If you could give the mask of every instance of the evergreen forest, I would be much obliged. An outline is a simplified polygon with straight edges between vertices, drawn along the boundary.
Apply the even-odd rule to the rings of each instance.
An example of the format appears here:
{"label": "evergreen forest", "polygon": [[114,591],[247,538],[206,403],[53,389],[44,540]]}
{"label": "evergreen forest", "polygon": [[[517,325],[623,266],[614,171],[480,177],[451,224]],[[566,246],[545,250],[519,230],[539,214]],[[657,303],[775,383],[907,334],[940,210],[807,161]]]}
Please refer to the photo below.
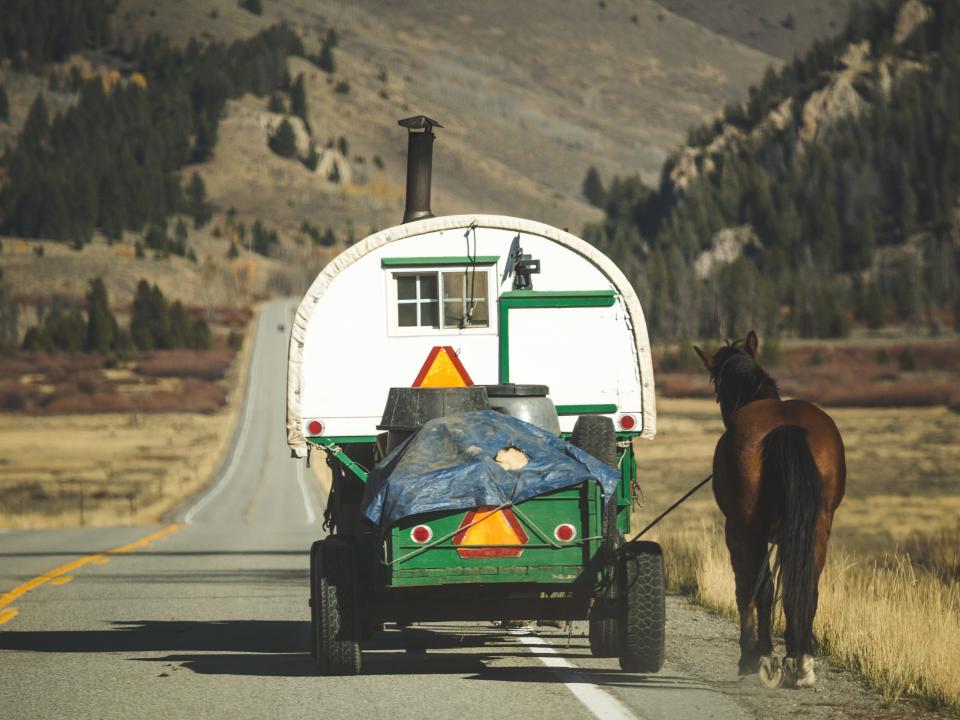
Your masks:
{"label": "evergreen forest", "polygon": [[[593,167],[584,179],[583,194],[606,212],[604,222],[586,227],[584,237],[614,257],[634,283],[645,305],[651,332],[658,341],[703,337],[741,336],[750,326],[767,335],[845,336],[856,322],[872,329],[898,322],[915,331],[938,332],[960,321],[960,224],[956,217],[960,183],[960,0],[935,0],[926,4],[934,14],[899,45],[893,41],[896,22],[903,0],[854,7],[846,30],[835,38],[815,43],[806,56],[767,74],[745,103],[730,104],[716,121],[689,131],[689,147],[706,148],[732,126],[750,140],[724,148],[711,158],[714,166],[680,189],[670,179],[680,154],[665,163],[659,188],[649,188],[637,177],[614,178],[606,189]],[[872,97],[864,112],[836,123],[825,137],[802,143],[796,138],[805,101],[828,83],[849,44],[867,42],[871,58],[894,57],[917,68],[895,82],[888,97]],[[721,229],[745,227],[753,238],[736,260],[718,267],[705,277],[695,271],[695,263]],[[752,134],[773,110],[792,97],[785,127]]]}
{"label": "evergreen forest", "polygon": [[[140,231],[148,224],[163,226],[169,214],[188,211],[196,218],[196,198],[185,198],[178,171],[186,165],[209,159],[216,145],[218,125],[227,100],[249,92],[261,96],[290,86],[286,57],[304,52],[298,35],[284,26],[275,26],[249,39],[228,44],[191,42],[182,50],[155,34],[115,57],[124,79],[112,86],[98,76],[84,80],[74,76],[77,104],[52,118],[41,94],[34,101],[18,142],[0,161],[9,175],[0,194],[0,233],[69,241],[79,248],[99,229],[111,240],[118,240],[124,230]],[[0,51],[16,55],[21,47],[36,48],[37,56],[55,59],[76,46],[72,42],[62,46],[51,39],[38,38],[37,25],[55,33],[57,26],[41,8],[61,5],[55,2],[37,3],[34,12],[22,8],[34,3],[11,3],[22,10],[3,28],[4,42]],[[101,14],[112,5],[104,2],[66,3],[84,11],[87,25],[99,27]],[[88,46],[107,40],[103,34],[86,33]]]}

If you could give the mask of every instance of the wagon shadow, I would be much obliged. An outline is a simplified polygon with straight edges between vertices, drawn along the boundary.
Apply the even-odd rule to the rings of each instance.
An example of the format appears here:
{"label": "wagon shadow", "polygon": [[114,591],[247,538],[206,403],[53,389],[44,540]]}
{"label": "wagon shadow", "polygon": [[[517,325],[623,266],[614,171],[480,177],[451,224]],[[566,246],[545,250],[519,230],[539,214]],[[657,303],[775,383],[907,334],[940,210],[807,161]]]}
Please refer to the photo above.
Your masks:
{"label": "wagon shadow", "polygon": [[[156,664],[160,672],[169,673],[184,668],[198,674],[276,677],[317,677],[317,669],[309,650],[310,623],[306,621],[238,620],[220,621],[174,621],[132,620],[112,622],[110,629],[95,630],[3,631],[0,635],[0,650],[47,653],[123,654],[164,653],[159,655],[126,658],[139,662]],[[519,645],[509,634],[481,626],[446,627],[442,628],[413,627],[400,629],[390,627],[363,644],[363,676],[399,676],[460,675],[467,679],[524,682],[556,682],[556,677],[549,668],[533,666],[516,667],[489,665],[510,658],[533,660],[530,649]],[[600,671],[577,667],[577,674],[587,682],[637,685],[648,682],[644,678],[611,671]],[[556,645],[551,656],[583,661],[587,643],[575,637],[568,647]]]}

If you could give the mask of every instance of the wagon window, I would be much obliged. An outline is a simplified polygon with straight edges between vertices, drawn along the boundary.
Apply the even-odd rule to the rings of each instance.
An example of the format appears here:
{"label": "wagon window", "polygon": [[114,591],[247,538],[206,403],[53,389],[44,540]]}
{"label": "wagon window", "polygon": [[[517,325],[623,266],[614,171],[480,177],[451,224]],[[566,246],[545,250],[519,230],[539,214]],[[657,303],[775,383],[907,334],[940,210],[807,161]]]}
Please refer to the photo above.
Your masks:
{"label": "wagon window", "polygon": [[438,278],[436,273],[426,273],[424,274],[399,274],[395,276],[397,285],[398,323],[399,327],[428,327],[439,328]]}
{"label": "wagon window", "polygon": [[452,271],[442,271],[443,283],[443,328],[489,327],[489,318],[487,288],[487,272],[477,271],[475,267]]}
{"label": "wagon window", "polygon": [[496,325],[496,312],[492,304],[496,298],[496,256],[478,256],[474,257],[435,257],[385,258],[381,260],[386,271],[388,314],[388,335],[403,335],[436,334],[440,335],[479,334],[490,334]]}

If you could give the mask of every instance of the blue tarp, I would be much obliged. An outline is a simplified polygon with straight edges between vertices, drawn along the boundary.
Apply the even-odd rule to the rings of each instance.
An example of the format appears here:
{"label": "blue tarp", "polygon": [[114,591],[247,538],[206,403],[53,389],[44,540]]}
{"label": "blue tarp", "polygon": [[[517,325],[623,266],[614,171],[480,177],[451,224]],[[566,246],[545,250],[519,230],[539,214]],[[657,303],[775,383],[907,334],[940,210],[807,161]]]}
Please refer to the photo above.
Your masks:
{"label": "blue tarp", "polygon": [[[533,425],[491,410],[483,410],[434,419],[425,423],[419,432],[397,447],[372,470],[368,476],[362,506],[363,516],[386,529],[404,518],[428,512],[466,510],[480,506],[499,506],[505,503],[518,503],[541,494],[576,485],[594,477],[601,485],[606,498],[613,498],[620,476],[619,472],[571,444]],[[495,461],[496,454],[506,447],[516,447],[528,457],[528,463],[520,470],[506,470]]]}

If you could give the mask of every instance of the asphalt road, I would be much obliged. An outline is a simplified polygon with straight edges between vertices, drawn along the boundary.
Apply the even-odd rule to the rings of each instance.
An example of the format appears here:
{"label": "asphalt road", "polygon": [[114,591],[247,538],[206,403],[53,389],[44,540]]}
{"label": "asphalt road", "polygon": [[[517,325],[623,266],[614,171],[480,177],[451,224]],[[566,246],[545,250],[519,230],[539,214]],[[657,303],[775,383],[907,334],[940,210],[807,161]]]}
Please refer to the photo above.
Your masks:
{"label": "asphalt road", "polygon": [[[309,652],[308,547],[321,535],[322,491],[309,470],[289,458],[283,429],[286,346],[291,304],[277,301],[265,306],[258,326],[249,385],[235,443],[214,483],[176,516],[176,526],[0,532],[0,650],[0,718],[150,718],[207,717],[254,718],[473,718],[484,717],[617,718],[755,717],[765,715],[763,707],[737,693],[734,675],[736,648],[731,636],[723,640],[723,671],[712,681],[688,662],[669,661],[661,673],[647,677],[619,672],[615,661],[591,658],[581,623],[569,635],[552,629],[526,633],[505,632],[484,623],[453,623],[386,629],[364,648],[362,676],[345,678],[317,677]],[[669,633],[690,632],[690,643],[699,641],[700,626],[688,621],[674,632],[675,615],[693,612],[680,599],[671,599]]]}

